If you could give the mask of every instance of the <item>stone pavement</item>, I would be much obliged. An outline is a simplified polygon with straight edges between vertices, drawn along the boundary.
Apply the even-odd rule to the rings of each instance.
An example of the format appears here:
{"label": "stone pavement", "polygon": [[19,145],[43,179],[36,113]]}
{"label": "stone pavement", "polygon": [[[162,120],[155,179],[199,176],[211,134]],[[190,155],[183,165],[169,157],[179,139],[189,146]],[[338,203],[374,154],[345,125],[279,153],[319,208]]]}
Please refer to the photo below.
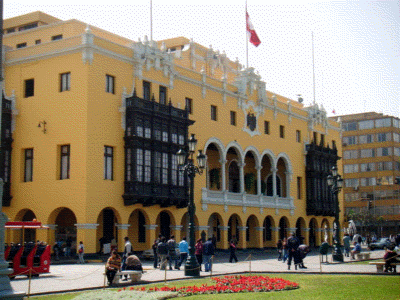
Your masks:
{"label": "stone pavement", "polygon": [[[259,251],[254,253],[250,260],[249,252],[238,252],[239,263],[229,263],[229,253],[217,253],[213,267],[212,276],[239,272],[248,272],[297,273],[349,273],[372,274],[376,273],[376,267],[367,264],[329,263],[324,263],[320,264],[320,255],[311,253],[305,258],[304,263],[307,268],[295,271],[293,264],[290,271],[288,271],[287,264],[277,260],[276,251],[271,251],[264,253]],[[51,273],[41,275],[37,278],[32,278],[30,290],[30,294],[37,294],[53,292],[66,291],[94,288],[99,288],[104,286],[104,263],[88,263],[86,264],[52,265],[50,269]],[[167,280],[187,278],[184,274],[183,269],[164,272],[158,269],[153,269],[151,261],[142,261],[144,267],[148,271],[142,276],[142,280],[146,282],[154,282]],[[11,281],[11,285],[15,291],[22,291],[28,293],[28,287],[29,281],[26,276],[18,276]],[[371,252],[371,258],[383,258],[384,250],[382,250]],[[210,272],[201,272],[200,276],[209,276]],[[121,286],[129,285],[130,284],[122,281]],[[350,261],[347,257],[344,262]],[[330,254],[327,261],[331,260]]]}

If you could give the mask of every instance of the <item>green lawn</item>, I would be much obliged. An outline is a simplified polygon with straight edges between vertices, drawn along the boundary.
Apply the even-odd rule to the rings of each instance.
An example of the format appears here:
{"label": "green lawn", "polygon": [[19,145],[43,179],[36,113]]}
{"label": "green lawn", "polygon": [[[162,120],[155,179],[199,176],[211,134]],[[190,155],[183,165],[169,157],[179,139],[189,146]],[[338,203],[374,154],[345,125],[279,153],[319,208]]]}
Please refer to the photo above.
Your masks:
{"label": "green lawn", "polygon": [[[185,299],[195,300],[208,299],[206,300],[223,299],[237,300],[240,299],[246,300],[261,299],[288,299],[292,300],[319,299],[333,299],[337,300],[364,299],[392,299],[396,300],[400,299],[400,276],[394,276],[355,275],[324,275],[290,274],[266,274],[271,277],[280,277],[284,279],[299,283],[300,288],[295,290],[287,291],[263,293],[243,293],[235,294],[201,295],[185,297]],[[211,280],[209,279],[188,280],[182,281],[168,282],[168,286],[185,286],[206,284],[213,284]],[[31,299],[40,300],[65,300],[72,299],[78,294],[70,294],[45,296],[37,297],[31,297]],[[164,286],[164,284],[157,284],[158,288]],[[147,285],[150,287],[155,285]]]}

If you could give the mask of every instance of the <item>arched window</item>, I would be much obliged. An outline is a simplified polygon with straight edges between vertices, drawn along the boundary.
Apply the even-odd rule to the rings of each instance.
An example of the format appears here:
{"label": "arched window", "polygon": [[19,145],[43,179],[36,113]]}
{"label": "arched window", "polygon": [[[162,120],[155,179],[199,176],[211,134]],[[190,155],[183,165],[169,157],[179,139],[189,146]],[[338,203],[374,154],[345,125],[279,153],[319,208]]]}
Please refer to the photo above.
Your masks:
{"label": "arched window", "polygon": [[145,218],[142,212],[140,210],[138,213],[138,242],[141,243],[145,243],[146,241],[146,237],[145,222]]}
{"label": "arched window", "polygon": [[270,241],[272,240],[272,236],[271,221],[269,217],[268,217],[266,218],[265,218],[263,226],[264,228],[263,240],[266,241]]}
{"label": "arched window", "polygon": [[232,161],[229,166],[229,191],[235,193],[239,193],[240,191],[240,174],[238,165],[236,161]]}
{"label": "arched window", "polygon": [[[266,188],[265,192],[266,196],[273,196],[273,179],[272,175],[270,175],[267,177],[266,184]],[[277,191],[276,193],[278,197],[282,197],[281,184],[281,180],[279,176],[276,176],[276,185]]]}
{"label": "arched window", "polygon": [[280,220],[279,225],[280,229],[279,230],[279,239],[283,239],[282,240],[287,236],[287,223],[285,218],[283,216]]}
{"label": "arched window", "polygon": [[266,196],[273,196],[273,180],[272,175],[270,175],[267,177],[266,186],[266,190],[265,192]]}
{"label": "arched window", "polygon": [[248,219],[246,223],[246,241],[249,242],[250,240],[250,219]]}

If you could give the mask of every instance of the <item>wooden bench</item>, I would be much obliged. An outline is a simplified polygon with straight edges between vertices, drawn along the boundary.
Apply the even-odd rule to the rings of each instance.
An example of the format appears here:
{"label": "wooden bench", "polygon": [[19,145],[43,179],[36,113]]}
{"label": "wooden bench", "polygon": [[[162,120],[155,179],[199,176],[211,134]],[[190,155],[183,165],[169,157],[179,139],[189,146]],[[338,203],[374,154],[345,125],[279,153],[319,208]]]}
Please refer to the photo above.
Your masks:
{"label": "wooden bench", "polygon": [[128,275],[130,278],[130,282],[133,283],[140,281],[142,276],[143,271],[131,270],[124,270],[126,271],[121,271],[117,272],[112,283],[115,284],[119,283],[119,280],[122,279],[123,276]]}
{"label": "wooden bench", "polygon": [[357,253],[355,254],[357,258],[357,260],[366,260],[370,259],[370,252],[359,252],[361,253]]}
{"label": "wooden bench", "polygon": [[[371,262],[368,264],[372,265],[376,265],[377,269],[377,273],[382,273],[384,272],[383,268],[385,264],[385,262],[381,261],[377,262]],[[400,265],[400,262],[395,262],[397,263],[392,263],[389,265],[396,267],[398,265]]]}

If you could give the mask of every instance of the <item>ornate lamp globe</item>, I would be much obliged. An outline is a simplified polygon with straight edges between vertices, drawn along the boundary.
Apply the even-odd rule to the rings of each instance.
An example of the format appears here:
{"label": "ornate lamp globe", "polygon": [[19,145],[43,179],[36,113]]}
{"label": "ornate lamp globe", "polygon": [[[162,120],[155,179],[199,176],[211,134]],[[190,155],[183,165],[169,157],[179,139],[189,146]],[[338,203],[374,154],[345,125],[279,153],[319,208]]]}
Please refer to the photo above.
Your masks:
{"label": "ornate lamp globe", "polygon": [[198,151],[197,162],[199,167],[202,171],[205,167],[206,163],[206,154],[205,156],[202,152],[202,150],[200,150]]}
{"label": "ornate lamp globe", "polygon": [[187,154],[183,149],[181,149],[176,153],[177,157],[177,161],[179,166],[183,166],[184,165],[186,160]]}

